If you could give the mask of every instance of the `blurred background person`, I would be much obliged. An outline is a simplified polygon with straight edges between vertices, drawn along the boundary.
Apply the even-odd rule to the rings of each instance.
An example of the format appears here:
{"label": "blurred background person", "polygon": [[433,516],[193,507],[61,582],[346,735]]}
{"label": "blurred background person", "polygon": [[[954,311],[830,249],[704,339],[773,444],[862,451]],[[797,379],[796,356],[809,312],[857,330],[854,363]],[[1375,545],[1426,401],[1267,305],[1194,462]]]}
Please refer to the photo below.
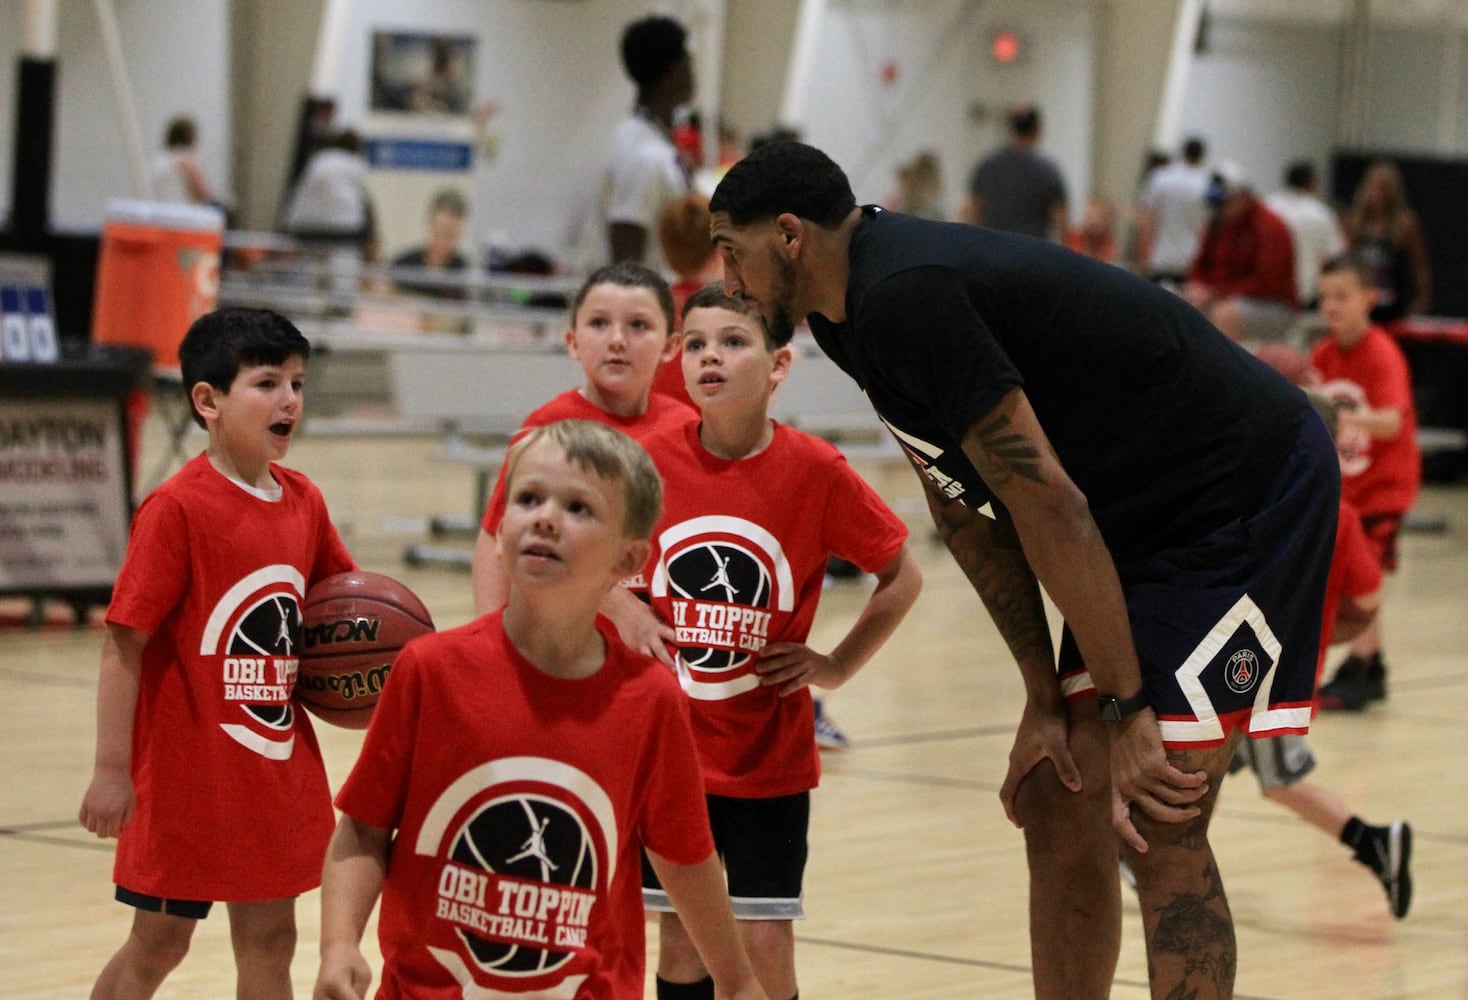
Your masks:
{"label": "blurred background person", "polygon": [[1313,308],[1318,298],[1318,279],[1321,265],[1345,251],[1345,239],[1339,220],[1334,210],[1319,197],[1316,170],[1310,161],[1296,161],[1287,167],[1284,177],[1284,188],[1268,196],[1265,204],[1289,226],[1294,243],[1297,295],[1301,308]]}
{"label": "blurred background person", "polygon": [[1370,318],[1376,323],[1390,323],[1409,315],[1429,315],[1431,310],[1432,278],[1426,245],[1417,217],[1409,204],[1400,172],[1394,164],[1387,161],[1377,161],[1368,168],[1356,190],[1345,222],[1349,248],[1372,268],[1376,299]]}
{"label": "blurred background person", "polygon": [[1120,258],[1116,230],[1116,209],[1113,200],[1099,195],[1092,195],[1087,201],[1080,225],[1070,230],[1067,246],[1071,249],[1107,263],[1118,264]]}
{"label": "blurred background person", "polygon": [[662,271],[666,266],[656,232],[658,217],[665,205],[690,191],[691,177],[671,137],[676,110],[690,101],[694,91],[693,65],[687,46],[687,31],[677,20],[662,16],[650,16],[627,25],[620,44],[624,70],[637,87],[634,112],[616,128],[604,178],[603,209],[610,262],[631,261]]}
{"label": "blurred background person", "polygon": [[175,203],[207,205],[219,208],[229,216],[232,210],[230,200],[210,186],[205,177],[197,156],[198,125],[190,115],[177,115],[169,121],[165,131],[164,148],[155,155],[150,166],[150,177],[154,200]]}
{"label": "blurred background person", "polygon": [[897,186],[886,200],[885,206],[891,210],[938,221],[946,221],[949,217],[943,198],[944,194],[941,167],[936,153],[925,149],[916,154],[911,160],[900,165],[897,172]]}
{"label": "blurred background person", "polygon": [[1008,116],[1009,142],[983,159],[976,167],[969,182],[966,202],[960,216],[961,221],[1064,243],[1068,230],[1068,204],[1065,183],[1056,162],[1038,150],[1042,129],[1041,113],[1035,106],[1025,105],[1013,109]]}
{"label": "blurred background person", "polygon": [[1179,288],[1183,285],[1199,246],[1203,231],[1209,220],[1209,208],[1206,201],[1211,175],[1205,164],[1206,144],[1200,137],[1190,137],[1183,144],[1181,161],[1165,163],[1150,172],[1144,184],[1137,211],[1137,234],[1134,267],[1138,273],[1156,282]]}
{"label": "blurred background person", "polygon": [[1214,325],[1235,341],[1253,346],[1286,338],[1297,316],[1293,242],[1287,225],[1258,199],[1239,166],[1224,160],[1213,171],[1207,197],[1212,213],[1183,289],[1183,297],[1205,314]]}

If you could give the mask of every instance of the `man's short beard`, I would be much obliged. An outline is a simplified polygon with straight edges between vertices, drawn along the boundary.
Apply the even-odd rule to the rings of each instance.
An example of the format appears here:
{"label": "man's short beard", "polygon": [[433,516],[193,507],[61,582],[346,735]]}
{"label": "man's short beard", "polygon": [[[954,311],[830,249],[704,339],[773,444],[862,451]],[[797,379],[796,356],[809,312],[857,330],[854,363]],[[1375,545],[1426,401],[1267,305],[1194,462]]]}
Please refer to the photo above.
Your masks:
{"label": "man's short beard", "polygon": [[766,320],[770,337],[776,346],[786,346],[794,336],[795,324],[791,313],[790,304],[794,297],[795,271],[794,264],[782,257],[772,254],[777,278],[772,289],[769,315]]}

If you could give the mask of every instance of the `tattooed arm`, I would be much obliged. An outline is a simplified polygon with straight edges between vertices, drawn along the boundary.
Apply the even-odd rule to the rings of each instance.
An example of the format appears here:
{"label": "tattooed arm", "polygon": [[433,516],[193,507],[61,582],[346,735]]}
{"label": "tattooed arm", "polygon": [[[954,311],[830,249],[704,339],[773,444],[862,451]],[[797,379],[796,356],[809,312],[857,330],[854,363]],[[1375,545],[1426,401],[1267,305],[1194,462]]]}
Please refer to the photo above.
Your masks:
{"label": "tattooed arm", "polygon": [[[1013,389],[985,417],[969,428],[961,444],[965,453],[993,493],[1011,513],[1026,560],[1074,633],[1080,652],[1098,691],[1122,697],[1134,695],[1143,687],[1118,574],[1085,499],[1060,464],[1022,389]],[[1167,763],[1155,714],[1146,709],[1118,727],[1111,742],[1113,782],[1123,799],[1133,801],[1157,820],[1181,821],[1198,814],[1191,804],[1206,791],[1198,776],[1185,774]]]}
{"label": "tattooed arm", "polygon": [[1016,795],[1021,782],[1042,760],[1050,759],[1063,783],[1073,791],[1082,790],[1080,772],[1069,749],[1066,710],[1056,674],[1053,647],[1039,587],[1006,513],[995,519],[940,496],[929,487],[924,490],[938,533],[974,588],[1017,662],[1027,692],[1026,704],[1010,754],[1008,770],[999,794],[1007,816],[1018,827],[1025,821],[1016,808]]}

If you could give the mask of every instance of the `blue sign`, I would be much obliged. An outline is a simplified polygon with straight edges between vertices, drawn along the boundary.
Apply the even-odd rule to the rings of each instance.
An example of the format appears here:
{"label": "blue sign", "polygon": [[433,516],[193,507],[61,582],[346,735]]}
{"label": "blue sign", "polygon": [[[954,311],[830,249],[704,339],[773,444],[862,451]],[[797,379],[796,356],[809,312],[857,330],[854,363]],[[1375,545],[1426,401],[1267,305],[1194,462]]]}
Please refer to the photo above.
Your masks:
{"label": "blue sign", "polygon": [[366,141],[366,158],[373,169],[412,170],[423,170],[445,172],[463,172],[471,168],[473,147],[469,142],[400,138],[375,138]]}

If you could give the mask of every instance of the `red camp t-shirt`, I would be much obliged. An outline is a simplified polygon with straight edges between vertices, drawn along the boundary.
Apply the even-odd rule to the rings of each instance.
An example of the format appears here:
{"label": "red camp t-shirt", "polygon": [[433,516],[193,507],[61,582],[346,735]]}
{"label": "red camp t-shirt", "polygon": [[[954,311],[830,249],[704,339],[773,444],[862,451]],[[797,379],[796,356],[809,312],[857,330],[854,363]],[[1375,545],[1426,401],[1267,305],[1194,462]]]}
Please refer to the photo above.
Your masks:
{"label": "red camp t-shirt", "polygon": [[292,700],[300,650],[301,607],[308,588],[319,579],[353,568],[316,487],[302,474],[272,464],[271,473],[283,489],[279,501],[268,500],[223,476],[200,454],[145,499],[135,515],[128,549],[105,620],[150,634],[143,655],[133,741],[134,814],[118,838],[114,880],[134,892],[168,898],[216,901],[266,900],[297,895],[319,885],[324,852],[334,823],[324,766],[310,721]]}
{"label": "red camp t-shirt", "polygon": [[[620,417],[603,410],[586,398],[579,389],[564,392],[528,415],[511,441],[517,441],[531,429],[566,419],[590,420],[610,426],[639,441],[666,426],[676,425],[696,417],[697,412],[688,405],[682,405],[665,394],[650,394],[647,411],[635,417]],[[481,525],[488,534],[496,534],[504,512],[507,465],[502,465]]]}
{"label": "red camp t-shirt", "polygon": [[654,611],[677,631],[677,667],[690,704],[708,792],[731,797],[774,797],[809,790],[819,782],[810,690],[781,698],[773,687],[761,687],[753,671],[760,647],[775,641],[805,641],[817,610],[829,554],[839,555],[871,573],[892,561],[906,541],[907,528],[830,444],[776,422],[772,443],[757,455],[731,461],[711,455],[698,440],[698,422],[690,422],[644,441],[667,484],[664,512],[655,533],[649,592]]}
{"label": "red camp t-shirt", "polygon": [[607,650],[604,665],[592,676],[570,681],[545,674],[514,649],[496,611],[464,626],[412,641],[399,653],[352,773],[336,798],[342,811],[366,824],[396,831],[382,896],[378,930],[384,962],[378,998],[451,998],[512,995],[641,998],[646,970],[639,851],[644,845],[676,864],[702,863],[714,849],[684,700],[665,666],[627,650],[606,618],[597,622]]}
{"label": "red camp t-shirt", "polygon": [[1395,438],[1388,440],[1364,437],[1353,446],[1349,441],[1342,440],[1342,494],[1365,516],[1405,513],[1415,502],[1421,483],[1421,461],[1417,441],[1417,422],[1408,366],[1401,349],[1385,331],[1374,325],[1356,345],[1346,350],[1330,335],[1314,346],[1311,363],[1321,373],[1323,391],[1342,406],[1367,405],[1373,409],[1396,408],[1402,413],[1402,426]]}

